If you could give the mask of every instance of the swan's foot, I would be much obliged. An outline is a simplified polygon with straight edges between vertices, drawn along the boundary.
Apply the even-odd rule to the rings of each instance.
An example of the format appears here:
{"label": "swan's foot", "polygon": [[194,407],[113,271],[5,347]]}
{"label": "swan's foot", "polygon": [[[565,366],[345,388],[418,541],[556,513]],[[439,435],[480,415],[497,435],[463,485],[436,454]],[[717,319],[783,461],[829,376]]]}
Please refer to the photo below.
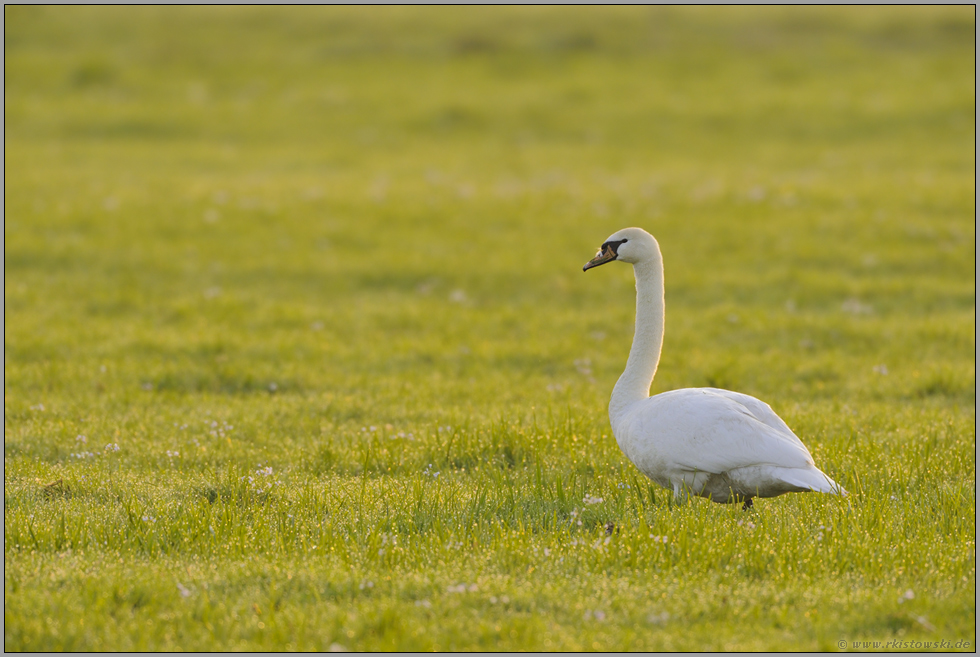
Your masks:
{"label": "swan's foot", "polygon": [[744,501],[742,508],[743,511],[749,510],[754,507],[753,506],[752,497],[747,497]]}

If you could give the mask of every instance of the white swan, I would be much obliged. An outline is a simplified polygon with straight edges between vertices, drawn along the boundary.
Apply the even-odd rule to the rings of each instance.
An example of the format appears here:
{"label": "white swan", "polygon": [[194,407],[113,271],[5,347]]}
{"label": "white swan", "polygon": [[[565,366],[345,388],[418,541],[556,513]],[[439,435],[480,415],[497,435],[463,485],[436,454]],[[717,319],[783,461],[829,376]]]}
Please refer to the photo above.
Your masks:
{"label": "white swan", "polygon": [[582,271],[616,260],[632,264],[636,280],[637,300],[635,333],[626,368],[613,389],[609,406],[610,422],[619,447],[641,472],[682,499],[694,494],[722,503],[743,502],[745,509],[752,506],[752,497],[771,497],[790,492],[814,491],[846,495],[844,489],[816,467],[808,449],[767,404],[748,395],[714,388],[694,388],[674,390],[649,397],[649,391],[659,362],[664,334],[664,273],[660,248],[654,237],[641,228],[626,228],[611,235]]}

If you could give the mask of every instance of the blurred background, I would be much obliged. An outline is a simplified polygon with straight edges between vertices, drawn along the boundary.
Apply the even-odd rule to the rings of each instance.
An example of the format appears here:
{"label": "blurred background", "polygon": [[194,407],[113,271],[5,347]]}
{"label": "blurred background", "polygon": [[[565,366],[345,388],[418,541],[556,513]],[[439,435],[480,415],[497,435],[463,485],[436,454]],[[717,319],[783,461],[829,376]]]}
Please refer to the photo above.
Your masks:
{"label": "blurred background", "polygon": [[[4,6],[4,316],[5,650],[444,649],[681,650],[838,649],[841,641],[958,640],[975,634],[976,76],[975,7],[366,7]],[[695,386],[724,387],[760,397],[799,434],[819,466],[853,493],[841,505],[822,496],[786,495],[750,513],[704,501],[678,507],[624,458],[608,428],[607,403],[633,339],[634,284],[630,267],[614,263],[583,274],[582,266],[610,234],[628,225],[649,229],[664,250],[667,307],[664,351],[652,392]]]}
{"label": "blurred background", "polygon": [[105,395],[123,402],[143,393],[336,395],[335,420],[358,422],[384,401],[384,416],[422,420],[454,410],[481,414],[553,403],[590,409],[601,424],[608,392],[626,360],[633,319],[632,275],[626,267],[580,272],[605,237],[627,225],[640,225],[659,237],[667,269],[667,344],[654,392],[691,385],[729,386],[772,397],[974,399],[975,217],[975,11],[973,7],[288,7],[7,7],[5,11],[5,373],[8,404],[27,406],[38,394]]}

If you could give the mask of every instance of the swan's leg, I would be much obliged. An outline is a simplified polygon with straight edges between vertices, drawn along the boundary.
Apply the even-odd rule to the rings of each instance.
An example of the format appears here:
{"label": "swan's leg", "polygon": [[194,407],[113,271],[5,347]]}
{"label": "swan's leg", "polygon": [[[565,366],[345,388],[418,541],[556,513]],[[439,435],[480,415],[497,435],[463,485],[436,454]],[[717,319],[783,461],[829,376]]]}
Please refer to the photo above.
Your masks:
{"label": "swan's leg", "polygon": [[696,496],[703,496],[705,485],[710,475],[710,473],[694,472],[685,472],[671,476],[670,481],[671,482],[676,500],[681,504],[689,502]]}
{"label": "swan's leg", "polygon": [[675,501],[680,505],[685,504],[689,499],[690,495],[687,487],[682,479],[674,478],[671,482],[673,487],[674,497]]}
{"label": "swan's leg", "polygon": [[753,506],[752,497],[746,497],[743,504],[742,509],[743,510],[749,510],[754,507]]}
{"label": "swan's leg", "polygon": [[710,494],[707,494],[705,490],[708,482],[712,475],[706,472],[694,472],[690,478],[689,487],[692,495],[711,498]]}

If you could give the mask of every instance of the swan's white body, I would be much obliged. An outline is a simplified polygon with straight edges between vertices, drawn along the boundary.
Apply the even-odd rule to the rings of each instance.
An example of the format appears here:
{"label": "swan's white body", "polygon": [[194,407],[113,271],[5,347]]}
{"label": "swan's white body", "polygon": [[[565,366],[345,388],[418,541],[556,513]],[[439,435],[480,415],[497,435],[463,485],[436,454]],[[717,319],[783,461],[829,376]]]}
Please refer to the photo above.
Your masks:
{"label": "swan's white body", "polygon": [[637,294],[636,328],[627,366],[613,390],[609,406],[611,427],[622,452],[648,477],[681,498],[694,494],[719,502],[743,501],[749,507],[753,497],[770,497],[789,492],[817,491],[838,494],[847,493],[816,466],[807,448],[767,404],[748,395],[714,388],[677,389],[650,397],[649,392],[660,357],[664,331],[664,283],[661,251],[654,237],[640,228],[627,228],[612,235],[584,270],[618,259],[634,266]]}

